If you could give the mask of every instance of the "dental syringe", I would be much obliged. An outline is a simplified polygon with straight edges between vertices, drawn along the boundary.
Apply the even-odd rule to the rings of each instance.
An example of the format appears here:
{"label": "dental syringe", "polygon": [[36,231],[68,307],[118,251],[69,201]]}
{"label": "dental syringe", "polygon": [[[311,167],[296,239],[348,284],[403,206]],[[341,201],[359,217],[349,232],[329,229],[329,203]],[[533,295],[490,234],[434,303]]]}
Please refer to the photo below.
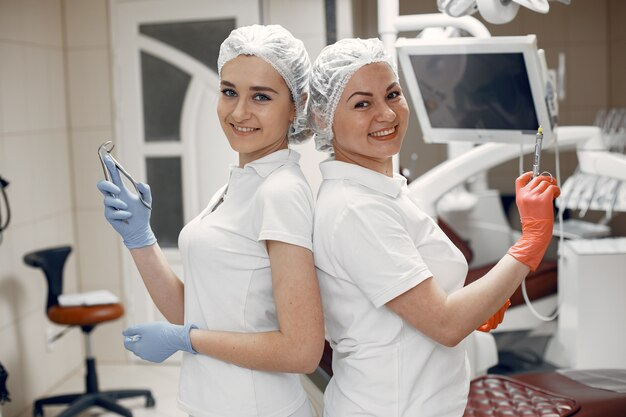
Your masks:
{"label": "dental syringe", "polygon": [[540,173],[539,168],[540,164],[541,152],[543,136],[543,131],[542,126],[539,126],[538,130],[537,130],[535,146],[534,152],[533,167],[533,178],[537,177]]}

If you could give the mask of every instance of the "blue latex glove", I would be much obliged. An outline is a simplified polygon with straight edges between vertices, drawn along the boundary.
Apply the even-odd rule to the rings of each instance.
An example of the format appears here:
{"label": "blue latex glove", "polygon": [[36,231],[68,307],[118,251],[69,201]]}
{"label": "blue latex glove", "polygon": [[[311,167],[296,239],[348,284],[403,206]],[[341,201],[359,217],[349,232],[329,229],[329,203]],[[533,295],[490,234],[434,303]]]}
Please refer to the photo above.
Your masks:
{"label": "blue latex glove", "polygon": [[[104,194],[105,217],[122,238],[127,248],[134,249],[156,244],[156,238],[150,226],[150,217],[151,211],[142,204],[138,196],[133,192],[129,191],[124,183],[116,166],[110,157],[105,156],[104,162],[111,175],[111,181],[102,180],[97,183],[97,188]],[[145,200],[151,205],[152,199],[149,185],[138,182],[137,185]]]}
{"label": "blue latex glove", "polygon": [[172,324],[168,322],[151,322],[128,327],[123,331],[125,348],[144,360],[160,363],[179,350],[195,354],[197,353],[192,347],[189,334],[191,329],[197,328],[197,326],[191,324],[181,325]]}

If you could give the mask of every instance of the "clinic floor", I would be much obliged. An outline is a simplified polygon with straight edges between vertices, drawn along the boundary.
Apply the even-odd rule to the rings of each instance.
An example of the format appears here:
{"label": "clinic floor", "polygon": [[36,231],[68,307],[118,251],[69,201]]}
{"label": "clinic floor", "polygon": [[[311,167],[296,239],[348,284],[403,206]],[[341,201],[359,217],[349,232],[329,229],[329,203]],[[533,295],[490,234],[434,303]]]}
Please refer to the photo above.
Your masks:
{"label": "clinic floor", "polygon": [[[98,377],[101,390],[130,388],[151,389],[157,405],[153,408],[145,408],[145,399],[140,398],[121,400],[121,404],[131,409],[134,417],[187,417],[187,414],[178,409],[176,401],[178,387],[179,367],[170,365],[116,364],[98,363]],[[61,394],[80,392],[84,390],[84,371],[82,367],[73,373],[45,396],[51,396]],[[121,417],[116,414],[108,412],[98,407],[93,407],[84,412],[80,416]],[[65,406],[46,406],[44,410],[44,417],[54,417],[64,410]],[[18,417],[32,417],[30,409]]]}
{"label": "clinic floor", "polygon": [[[152,408],[144,408],[145,400],[141,398],[121,400],[121,404],[131,409],[134,417],[187,417],[188,415],[177,407],[177,396],[179,376],[179,366],[175,365],[125,364],[116,364],[98,363],[98,370],[100,390],[132,388],[151,390],[156,401],[156,406]],[[84,389],[84,371],[82,367],[73,373],[57,387],[45,396],[80,392]],[[308,379],[303,379],[303,383],[311,401],[314,417],[321,416],[321,408],[322,394]],[[121,417],[116,414],[108,412],[98,407],[93,407],[79,416],[83,417],[97,416],[102,417]],[[56,417],[65,407],[47,406],[44,411],[45,417]],[[18,417],[32,417],[30,409],[23,413]]]}

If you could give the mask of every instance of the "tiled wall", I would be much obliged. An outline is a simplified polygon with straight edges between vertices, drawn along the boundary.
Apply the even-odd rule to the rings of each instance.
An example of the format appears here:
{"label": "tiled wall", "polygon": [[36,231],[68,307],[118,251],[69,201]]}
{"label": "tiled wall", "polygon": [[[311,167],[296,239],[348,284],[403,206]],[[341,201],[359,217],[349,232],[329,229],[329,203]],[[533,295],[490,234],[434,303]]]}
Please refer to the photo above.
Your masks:
{"label": "tiled wall", "polygon": [[[490,24],[489,28],[493,35],[520,35],[530,33],[537,34],[538,46],[546,51],[547,64],[551,68],[557,68],[558,53],[565,53],[566,69],[566,96],[560,104],[559,125],[592,125],[598,110],[604,108],[626,106],[626,31],[623,26],[626,15],[626,2],[619,0],[575,0],[568,6],[556,2],[552,3],[550,13],[546,15],[536,14],[521,7],[517,18],[508,24],[499,26]],[[513,185],[502,180],[517,172],[517,160],[494,168],[490,174],[490,183],[493,187],[514,194]],[[572,174],[578,164],[575,151],[561,153],[561,174],[565,179]],[[614,235],[626,236],[626,213],[616,213],[609,223]],[[542,165],[551,172],[556,172],[554,154],[547,152],[542,160]],[[589,212],[583,219],[594,222],[600,220],[605,214],[600,212]]]}
{"label": "tiled wall", "polygon": [[[64,10],[68,103],[68,128],[71,141],[70,161],[76,174],[72,176],[72,186],[74,193],[73,203],[76,229],[76,243],[80,250],[78,270],[83,291],[107,289],[123,298],[119,238],[103,217],[102,197],[94,184],[104,176],[97,155],[97,147],[104,142],[113,139],[112,92],[109,20],[108,4],[107,0],[64,0]],[[94,342],[94,353],[100,362],[109,360],[118,361],[127,359],[120,336],[126,323],[124,319],[99,326],[93,334]]]}
{"label": "tiled wall", "polygon": [[[520,35],[532,33],[537,35],[538,47],[546,50],[546,57],[549,68],[557,68],[558,53],[565,53],[566,71],[566,97],[560,104],[559,125],[591,125],[598,110],[603,107],[610,106],[610,76],[611,58],[609,54],[610,36],[610,0],[578,0],[568,6],[558,3],[552,3],[550,13],[544,16],[521,7],[516,19],[506,25],[487,25],[493,35]],[[512,172],[517,172],[517,160],[493,169],[489,181],[494,187],[513,193],[513,186],[504,182],[503,178],[509,178]],[[577,165],[576,154],[572,151],[564,153],[561,174],[565,177],[570,176]],[[542,160],[546,169],[555,172],[553,154],[548,154]]]}
{"label": "tiled wall", "polygon": [[[8,385],[13,400],[3,406],[3,415],[11,417],[27,410],[34,398],[41,396],[69,373],[82,365],[83,341],[79,329],[73,330],[57,342],[51,351],[46,351],[45,332],[51,326],[44,313],[46,286],[42,273],[23,264],[22,255],[30,250],[70,243],[74,248],[65,270],[65,292],[107,289],[121,296],[121,279],[118,240],[102,216],[101,198],[94,184],[103,175],[95,153],[98,145],[111,137],[112,132],[110,63],[107,1],[0,0],[0,174],[10,182],[8,190],[13,220],[0,245],[0,360],[10,374]],[[99,361],[127,359],[119,338],[124,320],[100,326],[93,334],[95,355]]]}
{"label": "tiled wall", "polygon": [[609,74],[609,80],[608,105],[616,107],[626,107],[626,24],[624,24],[626,17],[626,3],[622,0],[609,0],[607,8],[608,20],[608,51],[610,64],[608,68]]}
{"label": "tiled wall", "polygon": [[[566,61],[566,97],[560,104],[560,125],[591,125],[598,110],[604,107],[626,107],[626,2],[622,0],[573,0],[569,6],[556,2],[550,2],[550,11],[546,16],[521,7],[513,22],[502,25],[486,24],[493,36],[537,34],[539,48],[545,49],[548,68],[556,68],[559,53],[564,53]],[[446,159],[446,146],[441,144],[424,144],[416,116],[412,113],[405,142],[400,157],[400,166],[413,168],[413,177],[421,175]],[[376,0],[352,0],[355,7],[355,35],[363,37],[377,36]],[[518,160],[493,168],[489,174],[489,185],[507,194],[514,194],[513,180],[518,172]],[[400,0],[400,14],[437,13],[436,1],[424,1]],[[561,176],[566,179],[574,170],[578,163],[574,150],[561,153]],[[618,213],[609,223],[615,235],[626,236],[626,213]],[[556,173],[554,154],[546,152],[542,160],[542,168]],[[591,221],[598,221],[605,213],[591,212],[584,219]],[[418,155],[417,165],[410,160],[413,153]],[[408,38],[415,33],[402,33]]]}
{"label": "tiled wall", "polygon": [[[75,243],[71,157],[67,123],[62,4],[60,0],[33,1],[0,0],[0,174],[10,182],[7,191],[11,205],[12,221],[0,244],[0,360],[10,374],[8,382],[12,401],[3,406],[3,415],[12,416],[27,408],[32,400],[81,364],[82,346],[80,331],[73,330],[55,344],[53,351],[46,351],[45,334],[49,324],[44,313],[47,287],[42,272],[24,265],[22,258],[26,252],[44,247]],[[65,273],[65,288],[70,292],[78,289],[77,267],[78,255],[74,253],[69,258]]]}
{"label": "tiled wall", "polygon": [[[560,125],[592,124],[597,110],[602,107],[625,105],[626,99],[626,33],[623,22],[626,17],[626,2],[619,0],[575,0],[568,6],[552,1],[550,11],[546,16],[521,7],[513,22],[502,25],[485,24],[494,36],[537,34],[539,48],[544,48],[549,68],[557,68],[558,53],[566,53],[566,82],[567,96],[560,106]],[[408,137],[418,138],[406,143],[401,156],[401,163],[406,166],[410,165],[410,152],[418,152],[420,162],[417,173],[421,174],[445,159],[444,145],[423,145],[417,119],[413,116]],[[375,0],[363,0],[359,12],[371,23],[357,27],[357,32],[369,32],[361,35],[376,36]],[[400,14],[437,13],[436,2],[422,2],[400,1]],[[564,155],[564,175],[569,175],[577,163],[575,155]],[[512,192],[512,184],[498,183],[498,174],[490,177],[493,187]],[[409,33],[402,36],[413,36]],[[550,158],[545,158],[547,164]]]}

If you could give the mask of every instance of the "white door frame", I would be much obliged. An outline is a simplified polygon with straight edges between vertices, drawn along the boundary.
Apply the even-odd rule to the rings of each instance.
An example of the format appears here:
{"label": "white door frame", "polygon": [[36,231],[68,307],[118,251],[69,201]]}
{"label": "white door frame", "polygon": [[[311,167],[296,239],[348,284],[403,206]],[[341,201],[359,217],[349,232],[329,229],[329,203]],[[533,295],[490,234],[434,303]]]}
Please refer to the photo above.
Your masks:
{"label": "white door frame", "polygon": [[[237,27],[257,23],[259,19],[259,0],[240,0],[227,2],[203,0],[109,0],[111,20],[112,76],[114,110],[115,140],[118,158],[138,181],[146,181],[145,157],[179,155],[182,160],[184,223],[192,219],[207,203],[212,193],[227,181],[228,164],[236,162],[236,155],[230,148],[220,128],[215,110],[216,98],[219,93],[217,74],[192,57],[177,49],[140,33],[138,29],[141,24],[178,22],[234,18]],[[184,101],[181,119],[180,142],[144,142],[140,51],[145,51],[181,69],[192,77]],[[128,251],[123,249],[122,266],[127,322],[134,323],[163,319],[152,303]],[[171,248],[162,250],[173,269],[182,280],[182,269],[179,251]]]}

